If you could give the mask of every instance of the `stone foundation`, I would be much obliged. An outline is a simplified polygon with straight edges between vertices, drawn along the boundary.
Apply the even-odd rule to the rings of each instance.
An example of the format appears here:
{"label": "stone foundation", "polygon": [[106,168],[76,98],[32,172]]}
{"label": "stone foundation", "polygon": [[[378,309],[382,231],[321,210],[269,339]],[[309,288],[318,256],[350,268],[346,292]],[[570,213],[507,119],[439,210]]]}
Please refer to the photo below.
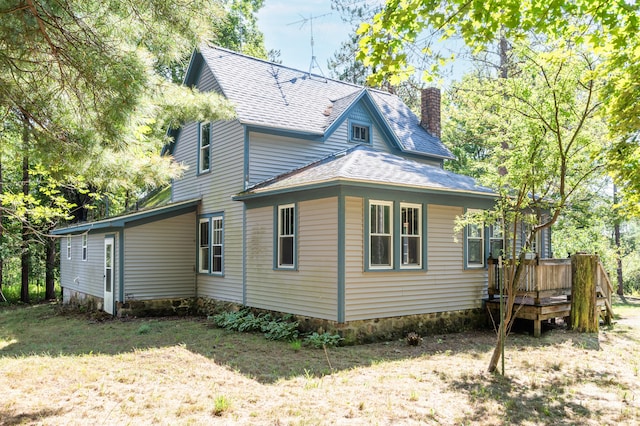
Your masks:
{"label": "stone foundation", "polygon": [[88,311],[98,311],[103,310],[104,298],[95,296],[80,292],[76,290],[66,288],[62,288],[62,296],[63,304],[76,308],[84,309]]}
{"label": "stone foundation", "polygon": [[116,310],[118,317],[148,317],[171,316],[185,316],[194,314],[194,298],[187,298],[185,299],[169,299],[147,300],[129,300],[123,303],[117,302]]}
{"label": "stone foundation", "polygon": [[[300,333],[325,333],[338,334],[344,338],[343,344],[357,344],[391,340],[403,338],[411,331],[423,336],[456,332],[485,328],[487,324],[485,309],[479,309],[453,311],[367,320],[352,321],[345,323],[297,315],[292,317],[299,322]],[[250,309],[254,314],[269,313],[277,317],[285,317],[286,313],[276,312],[247,307],[237,303],[221,301],[208,298],[184,298],[186,299],[130,300],[124,303],[117,302],[117,317],[185,316],[189,315],[208,316],[230,311],[237,311],[241,309]],[[81,306],[89,310],[102,310],[103,299],[68,289],[63,289],[63,303],[75,306]]]}
{"label": "stone foundation", "polygon": [[[343,324],[333,321],[297,315],[292,316],[299,322],[299,329],[301,333],[311,333],[316,332],[320,334],[327,332],[339,335],[344,338],[343,344],[357,344],[391,340],[405,337],[408,332],[415,332],[421,335],[431,335],[458,332],[486,328],[487,324],[486,314],[483,308],[443,312],[366,320],[348,322]],[[223,302],[206,298],[197,298],[194,304],[194,314],[205,316],[213,315],[227,311],[235,311],[248,308],[237,303]],[[270,313],[276,316],[285,316],[285,313],[268,311],[254,308],[249,308],[254,314],[263,313]]]}

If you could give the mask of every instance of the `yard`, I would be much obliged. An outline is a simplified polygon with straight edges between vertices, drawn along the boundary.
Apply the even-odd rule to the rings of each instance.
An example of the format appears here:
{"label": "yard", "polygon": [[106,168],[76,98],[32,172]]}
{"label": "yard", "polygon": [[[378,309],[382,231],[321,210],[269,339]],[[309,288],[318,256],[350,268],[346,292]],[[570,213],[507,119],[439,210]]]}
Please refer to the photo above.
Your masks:
{"label": "yard", "polygon": [[56,305],[0,308],[0,425],[32,424],[55,425],[86,424],[270,424],[591,424],[640,424],[640,299],[627,298],[614,304],[617,317],[613,326],[602,329],[598,335],[579,334],[556,327],[535,338],[523,331],[511,334],[506,351],[506,377],[485,373],[494,343],[494,332],[485,331],[424,337],[419,347],[409,346],[403,341],[327,349],[297,348],[287,343],[266,341],[260,334],[239,334],[212,327],[206,320],[185,318],[115,320],[75,313],[62,313]]}

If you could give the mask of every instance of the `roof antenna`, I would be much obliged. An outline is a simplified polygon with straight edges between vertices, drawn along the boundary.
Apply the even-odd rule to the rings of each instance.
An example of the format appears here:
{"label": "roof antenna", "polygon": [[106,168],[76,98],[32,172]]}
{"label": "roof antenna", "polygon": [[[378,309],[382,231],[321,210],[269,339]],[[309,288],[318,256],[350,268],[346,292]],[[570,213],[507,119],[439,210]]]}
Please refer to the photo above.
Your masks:
{"label": "roof antenna", "polygon": [[326,16],[331,15],[331,12],[316,16],[310,14],[308,18],[302,15],[300,15],[303,19],[287,24],[288,25],[301,24],[299,29],[302,29],[308,21],[310,24],[310,33],[311,55],[311,60],[308,73],[310,75],[313,68],[317,68],[320,70],[320,74],[325,77],[323,72],[321,68],[316,59],[314,51],[313,23],[313,20]]}

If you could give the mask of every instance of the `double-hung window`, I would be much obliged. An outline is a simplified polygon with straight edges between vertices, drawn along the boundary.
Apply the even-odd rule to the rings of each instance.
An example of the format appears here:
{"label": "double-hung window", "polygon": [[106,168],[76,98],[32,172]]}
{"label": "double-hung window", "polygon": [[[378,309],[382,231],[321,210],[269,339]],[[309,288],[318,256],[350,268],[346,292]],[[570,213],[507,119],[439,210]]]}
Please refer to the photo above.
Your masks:
{"label": "double-hung window", "polygon": [[422,245],[422,237],[421,226],[422,222],[421,213],[421,206],[413,204],[400,204],[401,222],[401,268],[417,268],[421,267],[422,259],[421,249]]}
{"label": "double-hung window", "polygon": [[86,233],[82,235],[82,259],[83,261],[87,261],[88,255],[88,237]]}
{"label": "double-hung window", "polygon": [[212,258],[211,273],[222,273],[223,259],[223,217],[211,217],[212,232],[211,245]]}
{"label": "double-hung window", "polygon": [[490,254],[491,258],[496,259],[500,256],[504,255],[503,249],[504,251],[503,235],[502,224],[497,223],[489,226],[489,246]]}
{"label": "double-hung window", "polygon": [[369,267],[373,269],[388,269],[393,267],[393,203],[381,201],[371,201],[369,211],[370,240],[369,243]]}
{"label": "double-hung window", "polygon": [[211,129],[211,123],[200,123],[199,140],[198,167],[198,173],[204,173],[210,171],[210,151]]}
{"label": "double-hung window", "polygon": [[71,259],[72,257],[71,243],[72,239],[71,236],[67,236],[66,241],[66,245],[67,259]]}
{"label": "double-hung window", "polygon": [[198,263],[200,273],[217,274],[222,274],[223,268],[224,236],[224,224],[222,216],[211,216],[213,217],[200,218],[199,223]]}
{"label": "double-hung window", "polygon": [[210,235],[209,218],[199,220],[199,259],[198,257],[199,265],[199,273],[209,273],[210,269],[210,247],[209,243],[210,239]]}
{"label": "double-hung window", "polygon": [[278,206],[278,212],[277,247],[277,268],[295,268],[295,249],[296,230],[295,205],[293,204]]}
{"label": "double-hung window", "polygon": [[469,224],[466,228],[467,236],[466,234],[467,250],[467,267],[480,267],[484,266],[484,227],[480,224]]}

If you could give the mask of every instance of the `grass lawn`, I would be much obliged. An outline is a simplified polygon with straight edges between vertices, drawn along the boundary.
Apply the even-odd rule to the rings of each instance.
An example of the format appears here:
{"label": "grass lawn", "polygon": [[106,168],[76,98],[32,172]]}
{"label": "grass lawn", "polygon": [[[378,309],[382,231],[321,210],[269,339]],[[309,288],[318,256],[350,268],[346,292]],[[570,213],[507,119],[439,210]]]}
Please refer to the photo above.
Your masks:
{"label": "grass lawn", "polygon": [[640,300],[628,298],[614,304],[617,317],[614,326],[602,328],[599,334],[578,334],[558,327],[544,332],[540,339],[521,332],[511,334],[506,351],[506,377],[485,373],[494,343],[494,333],[483,331],[425,337],[420,346],[409,346],[403,341],[327,349],[296,348],[288,343],[266,341],[260,334],[240,334],[213,328],[205,319],[185,318],[117,320],[64,312],[54,305],[23,307],[0,307],[0,424],[85,425],[194,424],[284,424],[305,425],[328,424],[516,424],[525,425],[548,424],[613,425],[640,424]]}

